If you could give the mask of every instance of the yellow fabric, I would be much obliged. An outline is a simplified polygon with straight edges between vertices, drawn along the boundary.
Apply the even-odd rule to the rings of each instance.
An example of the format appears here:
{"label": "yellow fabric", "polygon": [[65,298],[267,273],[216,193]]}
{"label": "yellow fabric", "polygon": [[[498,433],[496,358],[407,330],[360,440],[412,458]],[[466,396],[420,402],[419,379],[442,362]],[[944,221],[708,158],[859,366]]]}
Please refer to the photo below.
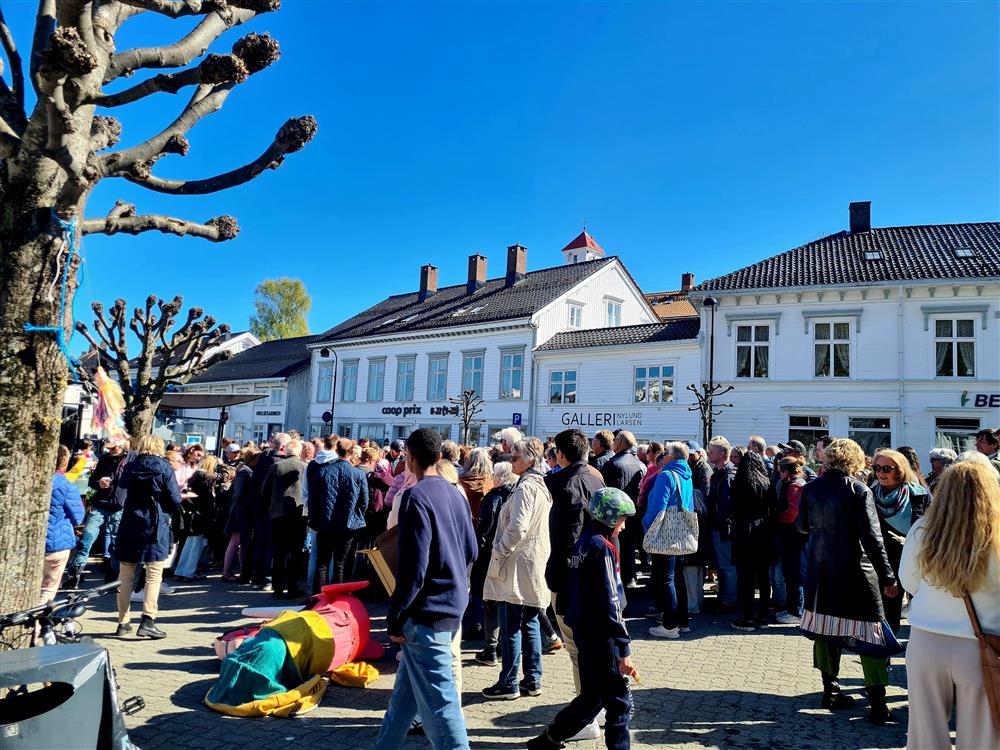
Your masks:
{"label": "yellow fabric", "polygon": [[380,676],[379,670],[369,664],[362,662],[353,662],[342,666],[330,672],[330,677],[338,684],[347,687],[366,687]]}
{"label": "yellow fabric", "polygon": [[238,717],[249,717],[272,716],[288,718],[304,714],[316,708],[320,703],[330,680],[322,675],[315,675],[300,686],[286,692],[237,706],[214,703],[205,698],[206,705],[214,710],[227,715]]}
{"label": "yellow fabric", "polygon": [[77,481],[85,469],[86,465],[86,458],[81,455],[65,473],[66,478],[73,483]]}
{"label": "yellow fabric", "polygon": [[264,626],[277,631],[286,644],[290,655],[300,673],[304,676],[323,674],[328,671],[334,655],[334,640],[328,624],[321,614],[308,610],[298,612],[286,611]]}

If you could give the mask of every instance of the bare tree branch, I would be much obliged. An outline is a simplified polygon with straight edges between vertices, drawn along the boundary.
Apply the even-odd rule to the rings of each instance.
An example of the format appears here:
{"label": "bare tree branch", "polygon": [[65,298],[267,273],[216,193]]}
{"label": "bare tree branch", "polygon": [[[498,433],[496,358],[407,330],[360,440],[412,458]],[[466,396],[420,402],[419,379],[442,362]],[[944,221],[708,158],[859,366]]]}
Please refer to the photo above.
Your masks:
{"label": "bare tree branch", "polygon": [[12,88],[8,91],[13,95],[14,103],[21,117],[21,122],[15,124],[22,127],[26,116],[24,110],[24,89],[25,85],[22,61],[13,38],[0,7],[0,45],[7,57],[11,73]]}
{"label": "bare tree branch", "polygon": [[21,145],[21,139],[9,124],[0,116],[0,158],[11,158],[17,154]]}
{"label": "bare tree branch", "polygon": [[224,215],[210,220],[202,224],[164,215],[151,214],[135,216],[107,217],[103,219],[84,219],[81,224],[83,234],[101,234],[112,235],[122,233],[137,235],[144,232],[154,231],[181,236],[189,235],[217,242],[233,239],[239,233],[239,228],[234,217]]}
{"label": "bare tree branch", "polygon": [[99,93],[89,98],[87,102],[107,107],[120,106],[159,92],[176,93],[182,88],[193,85],[224,83],[228,82],[241,83],[250,75],[264,69],[280,58],[280,49],[276,40],[266,34],[251,33],[234,44],[230,55],[210,55],[197,66],[175,73],[157,75],[122,91],[112,94]]}
{"label": "bare tree branch", "polygon": [[219,110],[235,84],[231,83],[199,86],[181,115],[165,129],[145,142],[129,149],[104,155],[98,159],[99,170],[105,175],[136,167],[139,175],[148,171],[149,165],[141,166],[168,152],[165,150],[177,144],[177,137],[183,136],[198,122],[207,115]]}
{"label": "bare tree branch", "polygon": [[179,195],[195,195],[212,193],[243,184],[253,179],[267,169],[276,169],[282,164],[285,155],[302,149],[307,142],[311,140],[317,129],[317,123],[311,115],[288,120],[279,130],[273,142],[263,154],[251,162],[232,171],[205,179],[188,181],[167,179],[149,175],[141,177],[127,172],[113,175],[123,177],[129,181],[157,192]]}
{"label": "bare tree branch", "polygon": [[40,71],[43,61],[44,54],[48,47],[49,39],[56,28],[56,0],[39,0],[39,5],[36,16],[30,63],[30,77],[37,96],[42,97]]}
{"label": "bare tree branch", "polygon": [[201,14],[213,11],[219,6],[217,2],[203,2],[199,0],[119,0],[124,4],[138,9],[151,11],[174,18]]}
{"label": "bare tree branch", "polygon": [[113,56],[104,77],[104,83],[108,83],[120,77],[130,75],[137,70],[145,68],[165,68],[182,67],[204,54],[212,43],[229,28],[245,23],[260,13],[276,10],[279,6],[279,0],[242,0],[239,4],[247,7],[237,7],[236,3],[220,3],[186,36],[172,45],[132,49]]}

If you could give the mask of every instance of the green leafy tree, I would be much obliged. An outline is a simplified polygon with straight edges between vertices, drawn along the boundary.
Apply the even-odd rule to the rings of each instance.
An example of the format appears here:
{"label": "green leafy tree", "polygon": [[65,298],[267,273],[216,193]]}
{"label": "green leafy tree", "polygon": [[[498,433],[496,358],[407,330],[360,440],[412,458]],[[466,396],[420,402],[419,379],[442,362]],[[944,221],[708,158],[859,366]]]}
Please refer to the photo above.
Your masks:
{"label": "green leafy tree", "polygon": [[268,279],[260,283],[255,290],[254,314],[250,319],[250,331],[262,341],[309,335],[309,330],[306,317],[311,307],[311,300],[301,280],[283,277],[276,279]]}

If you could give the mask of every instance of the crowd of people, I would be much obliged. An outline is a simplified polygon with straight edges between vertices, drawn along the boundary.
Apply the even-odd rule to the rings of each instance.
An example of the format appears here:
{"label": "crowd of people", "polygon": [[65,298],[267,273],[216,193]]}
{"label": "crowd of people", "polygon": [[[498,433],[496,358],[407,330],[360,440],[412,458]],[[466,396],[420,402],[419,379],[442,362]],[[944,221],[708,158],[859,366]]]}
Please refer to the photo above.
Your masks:
{"label": "crowd of people", "polygon": [[[625,615],[630,599],[649,600],[650,637],[678,640],[691,630],[693,617],[708,609],[731,614],[732,628],[750,633],[776,624],[795,625],[813,641],[813,665],[821,674],[823,707],[834,711],[854,704],[837,680],[844,650],[860,655],[872,723],[893,721],[886,699],[890,659],[908,606],[909,747],[946,747],[950,712],[957,712],[958,747],[1000,747],[1000,732],[991,719],[966,599],[987,633],[1000,632],[1000,433],[986,429],[977,434],[975,451],[931,450],[926,476],[912,448],[880,449],[868,457],[855,441],[822,436],[811,451],[797,439],[771,446],[759,435],[738,446],[717,435],[705,447],[694,441],[638,442],[630,432],[564,430],[547,443],[510,427],[491,448],[460,446],[425,428],[387,445],[332,435],[307,442],[294,432],[274,434],[266,445],[225,441],[217,458],[199,445],[171,446],[154,436],[108,442],[99,458],[85,445],[74,458],[61,446],[53,489],[41,598],[48,601],[60,586],[80,586],[95,542],[103,538],[104,578],[119,581],[117,636],[130,634],[130,604],[142,601],[139,637],[164,638],[156,622],[159,595],[168,586],[198,580],[214,564],[224,580],[271,592],[276,599],[300,598],[328,583],[376,577],[358,551],[375,546],[395,525],[398,563],[387,619],[388,635],[402,646],[395,688],[376,746],[397,747],[407,732],[422,730],[437,748],[468,748],[462,713],[460,642],[482,641],[476,662],[499,669],[495,683],[482,691],[487,700],[511,700],[543,693],[543,652],[568,651],[577,696],[528,747],[555,748],[570,739],[604,737],[608,748],[629,747],[631,657]],[[696,550],[667,555],[648,541],[652,530],[672,512],[698,518]],[[87,516],[71,470],[90,467]]]}

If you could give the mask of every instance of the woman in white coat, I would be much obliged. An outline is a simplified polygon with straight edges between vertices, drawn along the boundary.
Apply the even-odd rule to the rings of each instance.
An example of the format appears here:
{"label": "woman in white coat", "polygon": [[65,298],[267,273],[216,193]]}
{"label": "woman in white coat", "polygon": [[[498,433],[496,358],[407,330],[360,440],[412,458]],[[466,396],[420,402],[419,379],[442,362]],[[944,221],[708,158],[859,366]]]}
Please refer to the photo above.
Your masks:
{"label": "woman in white coat", "polygon": [[[487,699],[510,700],[519,698],[522,691],[533,696],[541,695],[542,655],[539,616],[552,597],[543,577],[550,552],[548,521],[552,498],[544,482],[544,445],[535,437],[516,442],[512,451],[512,468],[520,478],[511,496],[501,510],[484,588],[484,599],[499,602],[501,672],[496,684],[482,691]],[[523,663],[524,679],[518,684],[518,662]]]}
{"label": "woman in white coat", "polygon": [[1000,491],[991,467],[970,463],[955,463],[941,474],[928,514],[913,524],[903,547],[899,579],[912,598],[908,619],[911,629],[906,655],[909,704],[908,750],[942,750],[951,747],[949,723],[953,710],[956,718],[956,743],[959,750],[1000,749],[1000,727],[992,720],[980,660],[980,649],[964,599],[967,595],[984,633],[1000,634]]}

